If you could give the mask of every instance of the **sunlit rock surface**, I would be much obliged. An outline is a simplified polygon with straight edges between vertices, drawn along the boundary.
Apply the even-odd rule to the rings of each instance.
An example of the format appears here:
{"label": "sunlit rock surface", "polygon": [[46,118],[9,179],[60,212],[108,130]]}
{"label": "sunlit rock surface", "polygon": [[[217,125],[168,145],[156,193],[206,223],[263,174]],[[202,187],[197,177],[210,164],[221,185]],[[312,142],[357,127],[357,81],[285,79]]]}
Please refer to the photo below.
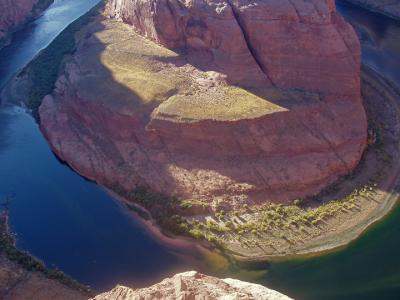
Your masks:
{"label": "sunlit rock surface", "polygon": [[118,286],[109,292],[96,296],[93,300],[124,300],[157,299],[173,300],[178,299],[230,299],[238,299],[277,300],[290,300],[290,298],[273,290],[267,288],[260,285],[254,284],[232,279],[219,279],[192,271],[176,275],[150,287],[141,289],[133,289],[121,286]]}

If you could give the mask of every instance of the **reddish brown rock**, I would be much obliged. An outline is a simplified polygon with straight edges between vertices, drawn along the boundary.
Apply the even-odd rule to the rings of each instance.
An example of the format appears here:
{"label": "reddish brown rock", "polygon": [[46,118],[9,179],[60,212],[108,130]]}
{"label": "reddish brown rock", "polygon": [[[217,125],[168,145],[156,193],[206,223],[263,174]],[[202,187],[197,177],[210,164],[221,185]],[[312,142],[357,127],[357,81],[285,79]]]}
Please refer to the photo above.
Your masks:
{"label": "reddish brown rock", "polygon": [[47,278],[41,272],[28,271],[16,263],[9,260],[1,252],[0,257],[0,296],[2,300],[35,300],[39,299],[76,300],[84,300],[89,298],[88,294],[63,284],[59,281]]}
{"label": "reddish brown rock", "polygon": [[147,288],[133,290],[127,287],[119,286],[108,292],[96,296],[91,300],[133,300],[162,299],[166,300],[185,299],[235,299],[279,300],[290,300],[290,298],[273,290],[267,288],[260,285],[254,284],[232,279],[219,279],[192,271],[178,274],[159,283]]}
{"label": "reddish brown rock", "polygon": [[[366,118],[360,95],[359,74],[360,47],[353,29],[336,13],[333,1],[274,0],[260,1],[172,1],[160,0],[154,1],[109,1],[110,14],[134,26],[136,33],[127,25],[108,19],[94,22],[80,33],[77,51],[69,60],[53,94],[45,98],[40,109],[41,127],[56,153],[83,175],[105,185],[130,191],[141,184],[164,194],[216,203],[222,200],[232,205],[264,201],[285,202],[317,193],[340,176],[351,172],[358,164],[366,144]],[[158,46],[139,35],[143,35],[165,47]]]}

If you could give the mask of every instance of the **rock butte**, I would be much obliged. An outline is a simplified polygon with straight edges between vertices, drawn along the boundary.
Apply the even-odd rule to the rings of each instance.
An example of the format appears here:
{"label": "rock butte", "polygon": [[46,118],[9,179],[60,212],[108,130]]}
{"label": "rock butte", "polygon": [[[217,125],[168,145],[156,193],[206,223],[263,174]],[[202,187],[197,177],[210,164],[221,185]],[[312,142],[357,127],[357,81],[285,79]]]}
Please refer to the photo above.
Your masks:
{"label": "rock butte", "polygon": [[91,300],[116,300],[163,299],[167,300],[182,299],[248,299],[271,300],[290,300],[291,298],[262,286],[232,279],[219,279],[192,271],[178,274],[148,288],[138,289],[134,290],[123,286],[118,286],[109,292],[97,296]]}
{"label": "rock butte", "polygon": [[81,31],[75,53],[69,58],[52,94],[45,97],[39,110],[42,130],[58,156],[83,175],[109,187],[130,191],[140,185],[164,194],[186,199],[194,199],[215,204],[225,201],[231,206],[269,201],[284,203],[297,198],[315,194],[341,176],[350,172],[357,166],[366,145],[367,122],[360,94],[360,45],[355,32],[336,11],[333,0],[251,0],[243,1],[207,0],[182,1],[174,0],[110,0],[106,11],[109,18],[100,17]]}

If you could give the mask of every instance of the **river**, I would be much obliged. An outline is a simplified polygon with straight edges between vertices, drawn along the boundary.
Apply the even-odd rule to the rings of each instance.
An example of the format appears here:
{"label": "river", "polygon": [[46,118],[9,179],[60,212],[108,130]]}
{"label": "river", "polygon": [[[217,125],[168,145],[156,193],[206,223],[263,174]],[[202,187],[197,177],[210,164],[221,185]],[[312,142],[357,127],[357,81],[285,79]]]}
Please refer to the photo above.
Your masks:
{"label": "river", "polygon": [[[137,286],[155,282],[178,271],[196,269],[213,274],[217,273],[192,251],[179,251],[160,243],[145,231],[142,225],[132,217],[126,209],[95,184],[84,179],[58,160],[51,151],[31,116],[19,107],[0,107],[0,197],[13,196],[10,208],[10,226],[17,236],[17,247],[31,253],[50,267],[56,267],[83,283],[102,291],[110,288],[118,283]],[[336,253],[316,258],[271,264],[268,268],[260,265],[255,272],[233,272],[228,275],[261,283],[298,299],[400,299],[400,221],[400,208],[396,208],[387,218],[345,249]],[[0,51],[0,87],[52,40],[71,22],[97,3],[99,0],[55,0],[54,4],[40,17],[15,35],[11,45]],[[400,86],[400,23],[341,2],[338,9],[362,31],[363,51],[363,61]]]}

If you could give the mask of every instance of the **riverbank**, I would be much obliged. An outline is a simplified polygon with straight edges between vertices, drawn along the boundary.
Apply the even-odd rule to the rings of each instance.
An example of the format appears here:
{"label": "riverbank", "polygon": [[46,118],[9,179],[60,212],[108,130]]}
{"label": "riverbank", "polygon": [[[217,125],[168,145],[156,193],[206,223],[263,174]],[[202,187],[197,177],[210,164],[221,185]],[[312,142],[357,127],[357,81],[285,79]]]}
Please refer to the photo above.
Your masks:
{"label": "riverbank", "polygon": [[[32,1],[32,6],[30,10],[29,4],[26,8],[26,4],[20,1],[9,2],[10,5],[15,5],[15,7],[7,7],[7,2],[2,3],[1,6],[2,11],[0,14],[0,49],[6,46],[10,43],[13,34],[22,28],[22,27],[36,18],[52,4],[55,0],[39,0],[34,5],[34,1]],[[7,13],[14,14],[13,16],[8,16]],[[6,17],[1,17],[4,15]],[[11,19],[15,18],[15,20]]]}
{"label": "riverbank", "polygon": [[3,88],[0,92],[0,103],[7,104],[22,105],[31,110],[34,117],[38,118],[37,110],[41,103],[43,97],[51,92],[58,77],[60,69],[62,68],[65,56],[73,52],[75,47],[75,35],[77,31],[91,21],[92,17],[96,15],[102,8],[105,3],[101,2],[84,15],[73,22],[55,38],[53,42],[47,47],[38,53],[38,55],[31,61],[11,80]]}
{"label": "riverbank", "polygon": [[385,1],[375,0],[343,0],[345,1],[373,12],[381,14],[394,19],[400,21],[400,2],[398,1],[393,1],[393,3],[386,3]]}
{"label": "riverbank", "polygon": [[6,213],[0,214],[0,298],[5,300],[32,299],[48,299],[73,300],[86,299],[94,294],[88,288],[81,285],[60,271],[48,269],[40,262],[28,254],[20,251],[16,249],[14,239],[9,230],[8,225],[8,219]]}

